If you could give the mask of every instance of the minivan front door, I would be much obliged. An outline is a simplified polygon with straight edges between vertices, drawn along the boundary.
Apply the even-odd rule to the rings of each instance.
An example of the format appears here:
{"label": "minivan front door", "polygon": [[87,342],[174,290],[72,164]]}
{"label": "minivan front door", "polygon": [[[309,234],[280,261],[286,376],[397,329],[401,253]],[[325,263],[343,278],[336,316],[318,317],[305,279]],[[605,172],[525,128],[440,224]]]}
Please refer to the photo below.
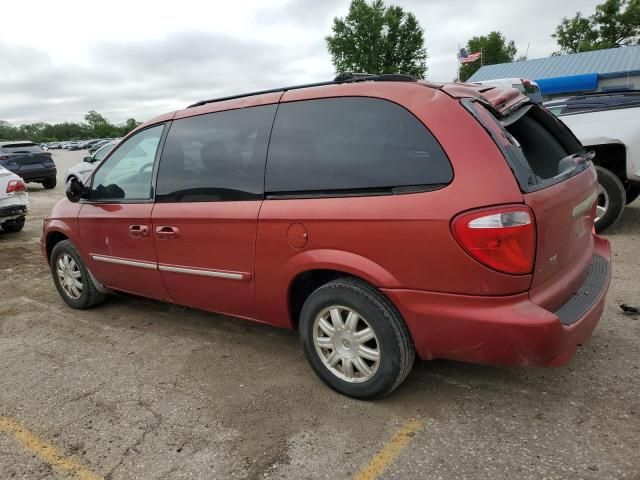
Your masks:
{"label": "minivan front door", "polygon": [[92,180],[89,198],[81,207],[78,219],[83,248],[91,271],[98,280],[107,287],[147,297],[164,300],[168,298],[157,264],[157,260],[151,228],[151,214],[153,206],[151,182],[153,168],[164,125],[158,125],[140,131],[123,142],[97,169]]}

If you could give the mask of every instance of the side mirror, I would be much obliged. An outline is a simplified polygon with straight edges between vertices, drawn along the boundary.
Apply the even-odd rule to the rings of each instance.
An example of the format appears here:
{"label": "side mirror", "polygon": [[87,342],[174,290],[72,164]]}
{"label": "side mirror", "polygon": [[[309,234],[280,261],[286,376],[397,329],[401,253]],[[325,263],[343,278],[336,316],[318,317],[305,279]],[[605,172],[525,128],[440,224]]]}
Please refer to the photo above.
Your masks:
{"label": "side mirror", "polygon": [[66,188],[66,195],[68,200],[73,203],[77,203],[81,198],[86,198],[86,189],[81,181],[74,177],[67,183]]}
{"label": "side mirror", "polygon": [[94,159],[93,160],[93,156],[86,156],[83,158],[83,162],[90,163],[92,163]]}

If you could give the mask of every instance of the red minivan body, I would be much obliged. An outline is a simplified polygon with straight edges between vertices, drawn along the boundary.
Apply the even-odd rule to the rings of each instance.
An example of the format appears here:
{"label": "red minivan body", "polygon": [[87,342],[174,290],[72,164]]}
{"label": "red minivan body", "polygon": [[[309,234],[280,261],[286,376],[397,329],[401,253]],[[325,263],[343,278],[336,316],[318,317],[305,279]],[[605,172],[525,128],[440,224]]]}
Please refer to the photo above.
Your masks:
{"label": "red minivan body", "polygon": [[[424,359],[443,358],[498,365],[555,366],[565,363],[590,336],[602,313],[611,274],[609,242],[593,234],[597,176],[585,152],[571,153],[565,173],[537,177],[537,183],[520,179],[525,156],[539,173],[548,168],[543,157],[557,147],[555,138],[540,152],[528,132],[563,127],[547,123],[557,121],[518,92],[483,86],[392,81],[362,81],[293,89],[206,103],[156,118],[132,132],[128,138],[145,129],[211,113],[273,105],[277,107],[309,100],[351,98],[383,99],[407,110],[431,133],[447,156],[453,172],[451,181],[438,187],[379,194],[277,196],[268,193],[236,201],[173,203],[151,198],[145,202],[60,202],[45,221],[42,242],[43,253],[48,259],[56,243],[68,238],[73,243],[100,288],[125,291],[191,307],[232,315],[287,328],[295,328],[305,297],[326,281],[346,276],[358,278],[380,291],[401,313],[418,355]],[[566,130],[562,141],[577,142]],[[521,232],[519,240],[509,237],[515,231]]]}

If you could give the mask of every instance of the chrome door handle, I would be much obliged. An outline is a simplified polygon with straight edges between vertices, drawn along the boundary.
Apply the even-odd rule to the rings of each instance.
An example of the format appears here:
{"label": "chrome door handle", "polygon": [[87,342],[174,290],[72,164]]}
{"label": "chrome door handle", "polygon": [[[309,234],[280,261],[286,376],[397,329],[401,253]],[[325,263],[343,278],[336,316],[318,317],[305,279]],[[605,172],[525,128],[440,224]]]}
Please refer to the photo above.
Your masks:
{"label": "chrome door handle", "polygon": [[156,236],[160,239],[172,239],[179,238],[179,230],[177,227],[165,226],[157,226],[155,232],[156,230]]}
{"label": "chrome door handle", "polygon": [[141,238],[148,237],[149,235],[149,227],[146,225],[133,225],[129,226],[129,233],[131,237],[136,238]]}

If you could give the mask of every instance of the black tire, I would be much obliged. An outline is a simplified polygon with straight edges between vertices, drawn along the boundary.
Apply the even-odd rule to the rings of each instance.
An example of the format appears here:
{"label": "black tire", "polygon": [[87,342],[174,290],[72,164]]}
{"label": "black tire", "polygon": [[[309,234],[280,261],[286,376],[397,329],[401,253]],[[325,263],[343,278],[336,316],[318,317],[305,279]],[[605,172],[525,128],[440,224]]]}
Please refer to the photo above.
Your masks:
{"label": "black tire", "polygon": [[[306,300],[301,311],[299,325],[301,342],[307,359],[318,376],[330,387],[338,392],[351,397],[363,399],[381,397],[388,394],[398,387],[410,372],[415,358],[415,349],[406,326],[400,314],[390,301],[371,285],[354,278],[343,278],[328,283],[315,290]],[[324,364],[315,348],[313,337],[314,323],[317,316],[330,306],[342,306],[353,310],[367,322],[377,337],[377,347],[381,353],[377,369],[371,378],[361,383],[352,383],[341,378],[335,374]]]}
{"label": "black tire", "polygon": [[[71,307],[75,309],[88,309],[103,302],[106,298],[107,294],[100,292],[96,287],[77,250],[71,241],[65,240],[56,244],[51,252],[50,261],[50,267],[56,289],[65,302]],[[83,286],[81,294],[77,299],[72,298],[63,288],[58,277],[56,263],[64,254],[68,254],[76,263],[81,274],[80,278]]]}
{"label": "black tire", "polygon": [[[626,204],[626,193],[625,188],[620,179],[612,172],[602,167],[596,166],[598,177],[598,182],[608,197],[608,206],[605,213],[595,221],[595,228],[598,233],[602,232],[616,222],[621,216]],[[598,204],[601,205],[604,203],[604,195],[600,194],[598,198]]]}
{"label": "black tire", "polygon": [[57,181],[56,177],[47,177],[42,183],[43,187],[46,189],[52,189],[56,187]]}
{"label": "black tire", "polygon": [[630,204],[640,196],[640,186],[633,185],[629,185],[626,189],[626,205]]}
{"label": "black tire", "polygon": [[2,225],[3,230],[8,233],[15,233],[20,232],[23,228],[25,224],[25,216],[20,218],[4,222]]}

